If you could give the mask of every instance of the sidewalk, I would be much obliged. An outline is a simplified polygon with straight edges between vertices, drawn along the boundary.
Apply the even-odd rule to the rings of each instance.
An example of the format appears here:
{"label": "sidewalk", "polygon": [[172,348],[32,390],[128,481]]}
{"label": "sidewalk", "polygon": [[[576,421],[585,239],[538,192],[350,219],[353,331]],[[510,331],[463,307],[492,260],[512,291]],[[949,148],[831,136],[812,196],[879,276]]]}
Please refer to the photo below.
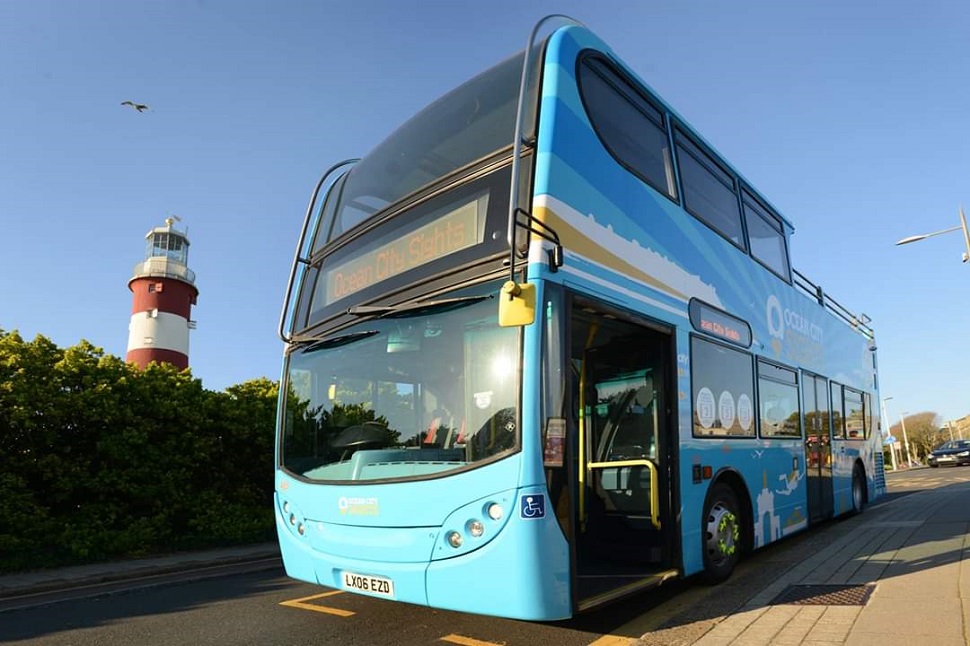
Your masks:
{"label": "sidewalk", "polygon": [[105,583],[130,580],[192,570],[202,570],[217,566],[279,558],[279,546],[274,542],[233,547],[222,549],[181,553],[159,557],[92,564],[14,574],[0,575],[0,600]]}
{"label": "sidewalk", "polygon": [[935,646],[963,646],[970,643],[970,483],[961,478],[943,487],[910,494],[866,510],[864,514],[817,529],[821,540],[807,541],[801,558],[781,565],[768,561],[761,570],[777,568],[775,580],[764,581],[764,587],[747,586],[749,599],[736,599],[732,610],[718,614],[721,608],[681,615],[667,622],[663,629],[644,635],[636,644],[646,646],[653,644],[711,646],[828,646],[832,645],[881,646],[928,644]]}

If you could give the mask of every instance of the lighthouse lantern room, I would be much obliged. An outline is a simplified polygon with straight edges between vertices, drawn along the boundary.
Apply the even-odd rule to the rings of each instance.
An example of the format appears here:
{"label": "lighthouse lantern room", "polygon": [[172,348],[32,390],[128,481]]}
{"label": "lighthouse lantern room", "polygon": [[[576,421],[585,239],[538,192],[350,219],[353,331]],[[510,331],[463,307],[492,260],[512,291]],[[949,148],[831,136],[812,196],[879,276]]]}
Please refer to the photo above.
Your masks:
{"label": "lighthouse lantern room", "polygon": [[147,246],[144,260],[135,265],[133,275],[127,284],[133,295],[126,360],[144,368],[152,361],[169,363],[182,370],[189,366],[189,331],[196,326],[191,317],[191,307],[197,302],[198,290],[195,285],[195,273],[188,268],[188,255],[189,241],[185,233],[174,228],[175,221],[181,221],[176,215],[165,220],[165,226],[153,228],[146,236]]}

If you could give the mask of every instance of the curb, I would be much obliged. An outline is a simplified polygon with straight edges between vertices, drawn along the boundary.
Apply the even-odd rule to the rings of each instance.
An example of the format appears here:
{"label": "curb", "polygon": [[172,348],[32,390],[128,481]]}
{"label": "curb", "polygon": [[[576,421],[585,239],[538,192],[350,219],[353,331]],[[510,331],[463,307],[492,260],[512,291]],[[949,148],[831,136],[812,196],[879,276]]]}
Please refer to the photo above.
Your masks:
{"label": "curb", "polygon": [[7,601],[19,598],[63,591],[67,589],[89,587],[142,579],[148,580],[174,574],[198,572],[235,565],[265,562],[265,569],[280,566],[280,552],[277,544],[269,544],[261,546],[201,552],[190,552],[162,557],[111,562],[49,570],[43,570],[0,576],[0,600]]}

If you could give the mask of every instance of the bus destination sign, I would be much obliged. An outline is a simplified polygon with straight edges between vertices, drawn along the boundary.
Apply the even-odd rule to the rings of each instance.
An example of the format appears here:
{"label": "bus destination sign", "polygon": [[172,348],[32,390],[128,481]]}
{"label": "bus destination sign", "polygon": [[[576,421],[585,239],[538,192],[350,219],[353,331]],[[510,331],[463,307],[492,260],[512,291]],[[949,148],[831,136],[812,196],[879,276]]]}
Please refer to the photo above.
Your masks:
{"label": "bus destination sign", "polygon": [[416,229],[404,232],[393,240],[369,251],[364,252],[329,267],[325,266],[320,284],[325,290],[325,303],[330,304],[375,284],[482,242],[487,195],[483,195],[475,200],[455,209]]}
{"label": "bus destination sign", "polygon": [[727,341],[745,348],[750,347],[752,338],[750,326],[744,321],[695,298],[689,302],[689,316],[692,325],[696,330]]}

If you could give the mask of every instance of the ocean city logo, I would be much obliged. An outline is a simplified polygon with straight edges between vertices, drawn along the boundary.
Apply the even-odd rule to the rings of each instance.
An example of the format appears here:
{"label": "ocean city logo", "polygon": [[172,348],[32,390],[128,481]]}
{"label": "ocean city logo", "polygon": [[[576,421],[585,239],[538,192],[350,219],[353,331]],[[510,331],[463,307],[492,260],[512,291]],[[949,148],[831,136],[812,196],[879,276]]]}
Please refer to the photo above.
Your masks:
{"label": "ocean city logo", "polygon": [[779,300],[774,294],[767,298],[766,309],[766,319],[769,335],[773,338],[771,343],[776,355],[780,355],[782,343],[786,340],[787,333],[789,344],[803,345],[809,343],[821,344],[823,340],[823,329],[800,314],[787,308],[783,308]]}
{"label": "ocean city logo", "polygon": [[379,515],[379,505],[377,497],[340,497],[338,500],[338,509],[342,515],[367,516],[375,516]]}

